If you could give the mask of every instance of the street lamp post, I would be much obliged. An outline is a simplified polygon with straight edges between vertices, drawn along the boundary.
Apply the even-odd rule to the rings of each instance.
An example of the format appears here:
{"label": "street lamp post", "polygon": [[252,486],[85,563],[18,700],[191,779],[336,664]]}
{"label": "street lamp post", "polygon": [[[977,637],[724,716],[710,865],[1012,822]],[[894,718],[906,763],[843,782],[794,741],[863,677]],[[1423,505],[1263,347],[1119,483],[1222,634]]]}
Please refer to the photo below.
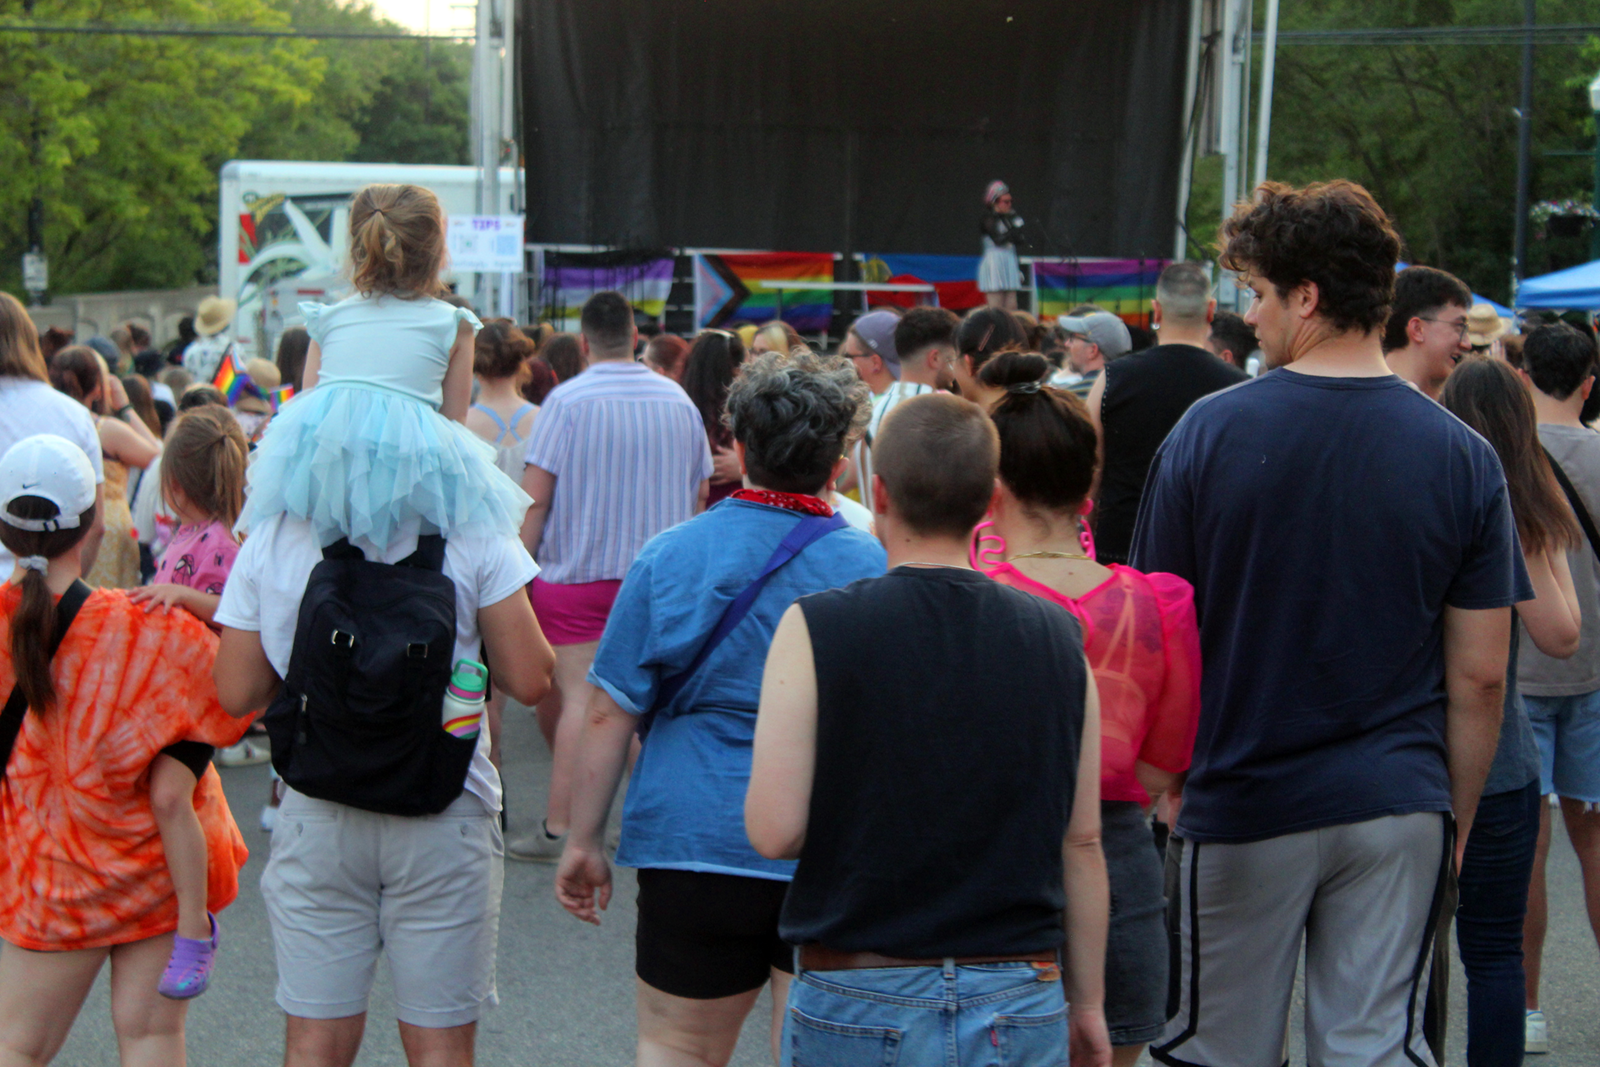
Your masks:
{"label": "street lamp post", "polygon": [[[1597,74],[1594,80],[1589,83],[1588,89],[1589,99],[1594,116],[1596,133],[1593,199],[1592,204],[1597,213],[1600,213],[1600,74]],[[1600,260],[1600,219],[1591,219],[1590,228],[1591,237],[1590,252],[1591,260]]]}

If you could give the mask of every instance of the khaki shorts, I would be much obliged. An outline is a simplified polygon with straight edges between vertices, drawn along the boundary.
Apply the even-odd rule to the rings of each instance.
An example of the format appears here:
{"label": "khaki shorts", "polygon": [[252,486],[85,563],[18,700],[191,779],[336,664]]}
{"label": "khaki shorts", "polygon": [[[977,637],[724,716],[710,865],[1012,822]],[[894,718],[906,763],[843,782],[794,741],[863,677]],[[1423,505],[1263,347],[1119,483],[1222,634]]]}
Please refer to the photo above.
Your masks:
{"label": "khaki shorts", "polygon": [[425,1028],[446,1028],[476,1022],[485,1003],[496,1004],[495,961],[503,877],[503,844],[497,816],[467,792],[440,815],[420,818],[380,815],[290,792],[279,809],[270,859],[260,881],[272,929],[279,975],[276,1001],[287,1014],[308,1019],[342,1018],[365,1013],[379,957],[388,958],[400,1021]]}

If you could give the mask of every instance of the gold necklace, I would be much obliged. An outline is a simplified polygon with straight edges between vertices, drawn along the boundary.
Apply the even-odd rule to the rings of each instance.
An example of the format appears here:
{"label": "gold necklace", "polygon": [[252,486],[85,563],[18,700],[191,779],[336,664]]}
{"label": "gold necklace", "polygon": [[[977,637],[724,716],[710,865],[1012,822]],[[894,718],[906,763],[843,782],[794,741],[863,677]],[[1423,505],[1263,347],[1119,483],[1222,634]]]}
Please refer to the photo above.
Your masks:
{"label": "gold necklace", "polygon": [[1041,559],[1078,559],[1088,561],[1093,561],[1091,557],[1084,553],[1075,553],[1044,550],[1022,553],[1007,557],[1006,562],[1011,562],[1017,560],[1034,558]]}

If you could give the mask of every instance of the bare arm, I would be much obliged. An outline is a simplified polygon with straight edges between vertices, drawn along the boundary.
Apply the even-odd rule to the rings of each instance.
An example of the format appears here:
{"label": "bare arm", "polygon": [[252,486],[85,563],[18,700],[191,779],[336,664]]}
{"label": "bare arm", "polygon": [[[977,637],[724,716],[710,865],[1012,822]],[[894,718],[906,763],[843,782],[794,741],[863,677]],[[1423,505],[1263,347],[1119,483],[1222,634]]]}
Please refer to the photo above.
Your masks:
{"label": "bare arm", "polygon": [[1096,433],[1096,463],[1089,493],[1090,500],[1098,500],[1098,491],[1105,457],[1104,434],[1102,420],[1102,410],[1106,376],[1103,370],[1095,380],[1086,401],[1090,420]]}
{"label": "bare arm", "polygon": [[259,632],[240,630],[224,626],[222,630],[213,675],[222,707],[231,717],[242,718],[263,709],[275,698],[281,685],[281,680],[267,658],[262,646]]}
{"label": "bare arm", "polygon": [[815,763],[817,690],[813,652],[804,615],[799,606],[791,606],[784,614],[775,633],[765,665],[752,757],[752,768],[745,806],[747,836],[758,853],[770,859],[797,858],[805,840]]}
{"label": "bare arm", "polygon": [[1096,683],[1086,661],[1085,711],[1073,807],[1062,849],[1066,901],[1065,992],[1070,1007],[1069,1024],[1073,1067],[1110,1064],[1110,1045],[1104,1013],[1105,954],[1109,919],[1109,888],[1100,824],[1100,712]]}
{"label": "bare arm", "polygon": [[[109,397],[110,409],[117,414],[117,420],[127,427],[137,436],[160,451],[161,441],[150,429],[138,414],[130,410],[131,418],[124,420],[121,414],[125,409],[131,409],[131,405],[122,382],[114,375],[108,373],[105,378],[106,386]],[[142,467],[148,464],[134,464]]]}
{"label": "bare arm", "polygon": [[526,514],[522,530],[522,540],[530,555],[537,556],[542,539],[543,530],[550,508],[557,476],[536,466],[530,464],[525,466],[522,484],[524,491],[534,500]]}
{"label": "bare arm", "polygon": [[709,497],[710,485],[709,479],[704,479],[699,484],[697,491],[697,502],[695,510],[696,514],[703,512],[706,508]]}
{"label": "bare arm", "polygon": [[598,912],[605,910],[611,897],[612,877],[600,838],[626,765],[630,745],[638,725],[638,718],[620,707],[603,688],[595,687],[583,725],[577,770],[571,801],[569,836],[556,876],[556,897],[563,907],[582,921],[599,924]]}
{"label": "bare arm", "polygon": [[1447,755],[1453,813],[1457,824],[1456,858],[1458,866],[1497,746],[1502,715],[1512,616],[1509,608],[1470,610],[1446,606],[1444,614],[1444,649],[1447,704]]}
{"label": "bare arm", "polygon": [[469,322],[461,321],[458,325],[457,334],[449,356],[449,363],[443,383],[443,399],[440,412],[447,418],[459,422],[464,419],[470,405],[472,374],[475,344],[475,334]]}
{"label": "bare arm", "polygon": [[151,435],[140,436],[130,424],[114,418],[102,418],[97,426],[103,450],[106,455],[131,467],[146,468],[161,451],[160,444]]}
{"label": "bare arm", "polygon": [[95,508],[94,519],[84,539],[81,554],[83,573],[91,570],[97,557],[105,533],[104,518],[104,483],[96,485]]}
{"label": "bare arm", "polygon": [[543,699],[551,687],[555,658],[554,652],[539,626],[528,598],[519,588],[514,594],[492,605],[480,606],[477,617],[494,686],[523,704],[532,706]]}
{"label": "bare arm", "polygon": [[1546,655],[1556,658],[1568,658],[1578,650],[1581,633],[1582,615],[1571,577],[1567,554],[1558,549],[1525,555],[1525,562],[1535,593],[1535,599],[1517,603],[1516,610],[1534,644]]}

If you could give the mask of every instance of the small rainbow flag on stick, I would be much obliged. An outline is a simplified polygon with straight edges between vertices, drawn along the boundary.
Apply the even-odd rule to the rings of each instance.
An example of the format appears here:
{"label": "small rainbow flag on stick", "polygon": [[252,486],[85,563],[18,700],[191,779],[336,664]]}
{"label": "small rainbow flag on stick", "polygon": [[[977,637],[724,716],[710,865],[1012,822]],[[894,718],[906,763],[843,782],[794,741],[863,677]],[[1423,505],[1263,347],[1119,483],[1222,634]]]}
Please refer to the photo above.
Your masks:
{"label": "small rainbow flag on stick", "polygon": [[253,386],[252,382],[231,346],[227,351],[212,384],[224,396],[230,407]]}
{"label": "small rainbow flag on stick", "polygon": [[289,384],[270,392],[267,398],[269,406],[274,414],[286,403],[296,395],[296,391],[293,385]]}

